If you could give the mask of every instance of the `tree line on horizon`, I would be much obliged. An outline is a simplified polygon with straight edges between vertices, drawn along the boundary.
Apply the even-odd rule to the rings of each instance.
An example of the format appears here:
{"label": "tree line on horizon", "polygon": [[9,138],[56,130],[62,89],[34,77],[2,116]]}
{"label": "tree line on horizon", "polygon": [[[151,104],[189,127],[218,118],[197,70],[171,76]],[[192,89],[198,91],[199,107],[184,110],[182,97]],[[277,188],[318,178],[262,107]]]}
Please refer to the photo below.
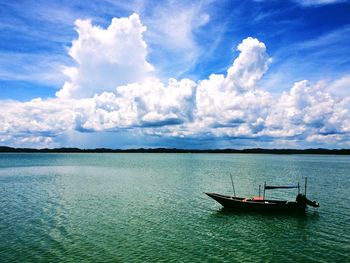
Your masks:
{"label": "tree line on horizon", "polygon": [[147,148],[125,149],[118,149],[100,148],[90,149],[70,148],[72,147],[64,148],[44,148],[40,149],[30,148],[17,148],[5,146],[0,146],[0,152],[7,153],[245,153],[268,154],[327,154],[346,155],[350,155],[350,149],[326,149],[322,148],[298,149],[265,149],[261,148],[241,149],[229,149],[231,148],[223,149],[190,149],[168,148]]}

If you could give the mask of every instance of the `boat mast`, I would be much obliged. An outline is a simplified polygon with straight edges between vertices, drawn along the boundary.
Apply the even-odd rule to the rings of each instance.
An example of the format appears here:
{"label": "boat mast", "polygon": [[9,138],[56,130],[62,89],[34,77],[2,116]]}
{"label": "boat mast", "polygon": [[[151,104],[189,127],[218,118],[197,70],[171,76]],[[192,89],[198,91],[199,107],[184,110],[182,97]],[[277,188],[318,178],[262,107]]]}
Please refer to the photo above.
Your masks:
{"label": "boat mast", "polygon": [[259,197],[261,197],[261,185],[259,185]]}
{"label": "boat mast", "polygon": [[230,174],[231,181],[234,195],[235,198],[236,196],[235,189],[233,181],[232,174]]}
{"label": "boat mast", "polygon": [[265,180],[264,185],[263,198],[265,201],[265,190],[266,186],[266,182]]}
{"label": "boat mast", "polygon": [[298,196],[300,193],[300,183],[298,181]]}
{"label": "boat mast", "polygon": [[307,177],[305,177],[305,191],[304,194],[306,198],[307,188]]}

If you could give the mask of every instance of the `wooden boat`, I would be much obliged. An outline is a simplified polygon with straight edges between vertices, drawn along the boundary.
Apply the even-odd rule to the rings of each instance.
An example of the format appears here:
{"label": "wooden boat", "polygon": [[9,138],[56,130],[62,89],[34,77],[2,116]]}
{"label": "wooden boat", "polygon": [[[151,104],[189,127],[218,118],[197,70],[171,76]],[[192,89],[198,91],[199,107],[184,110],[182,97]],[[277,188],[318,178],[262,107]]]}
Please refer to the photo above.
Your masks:
{"label": "wooden boat", "polygon": [[[296,212],[301,213],[305,212],[307,205],[314,207],[319,207],[319,203],[315,201],[311,201],[306,198],[306,184],[307,180],[305,180],[305,190],[304,194],[300,194],[300,189],[299,182],[297,186],[271,186],[264,184],[264,192],[263,196],[260,196],[260,185],[259,188],[259,196],[254,197],[250,198],[244,198],[240,197],[223,195],[215,193],[204,193],[219,203],[225,208],[232,210],[239,211],[245,211],[268,212],[294,213]],[[265,191],[275,189],[290,189],[292,188],[298,188],[298,194],[295,201],[273,200],[269,199],[265,199]],[[234,194],[235,196],[235,189]]]}

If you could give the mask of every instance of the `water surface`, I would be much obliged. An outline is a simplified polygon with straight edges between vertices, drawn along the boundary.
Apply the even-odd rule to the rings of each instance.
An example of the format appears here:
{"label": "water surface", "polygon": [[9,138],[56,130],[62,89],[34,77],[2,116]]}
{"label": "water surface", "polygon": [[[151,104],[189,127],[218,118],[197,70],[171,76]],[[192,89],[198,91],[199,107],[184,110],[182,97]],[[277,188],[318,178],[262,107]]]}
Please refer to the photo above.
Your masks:
{"label": "water surface", "polygon": [[[350,156],[318,155],[265,155],[243,154],[85,154],[0,154],[0,257],[2,262],[164,262],[283,262],[350,262]],[[202,193],[206,191],[232,194],[230,172],[234,178],[237,195],[242,196],[258,195],[258,184],[293,184],[308,176],[308,197],[320,201],[320,209],[309,209],[305,216],[280,216],[229,213],[221,209],[220,205]],[[294,199],[297,192],[293,190],[267,192],[267,197]]]}

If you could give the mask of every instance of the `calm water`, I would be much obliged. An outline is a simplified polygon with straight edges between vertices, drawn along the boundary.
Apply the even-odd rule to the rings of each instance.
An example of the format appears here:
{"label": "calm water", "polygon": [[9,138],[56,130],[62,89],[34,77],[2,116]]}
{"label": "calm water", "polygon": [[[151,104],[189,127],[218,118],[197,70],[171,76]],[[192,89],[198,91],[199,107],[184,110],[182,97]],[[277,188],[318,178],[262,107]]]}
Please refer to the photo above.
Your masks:
{"label": "calm water", "polygon": [[[180,154],[0,154],[0,262],[186,262],[350,262],[350,156],[290,155],[260,155]],[[258,194],[258,185],[265,181],[275,184],[295,183],[307,176],[309,181],[308,196],[320,202],[321,206],[318,210],[310,208],[305,216],[274,216],[254,214],[236,214],[223,211],[219,205],[202,193],[208,191],[232,194],[229,173],[233,174],[237,194],[245,196]],[[268,192],[268,197],[283,197],[294,199],[296,192],[292,190]]]}

